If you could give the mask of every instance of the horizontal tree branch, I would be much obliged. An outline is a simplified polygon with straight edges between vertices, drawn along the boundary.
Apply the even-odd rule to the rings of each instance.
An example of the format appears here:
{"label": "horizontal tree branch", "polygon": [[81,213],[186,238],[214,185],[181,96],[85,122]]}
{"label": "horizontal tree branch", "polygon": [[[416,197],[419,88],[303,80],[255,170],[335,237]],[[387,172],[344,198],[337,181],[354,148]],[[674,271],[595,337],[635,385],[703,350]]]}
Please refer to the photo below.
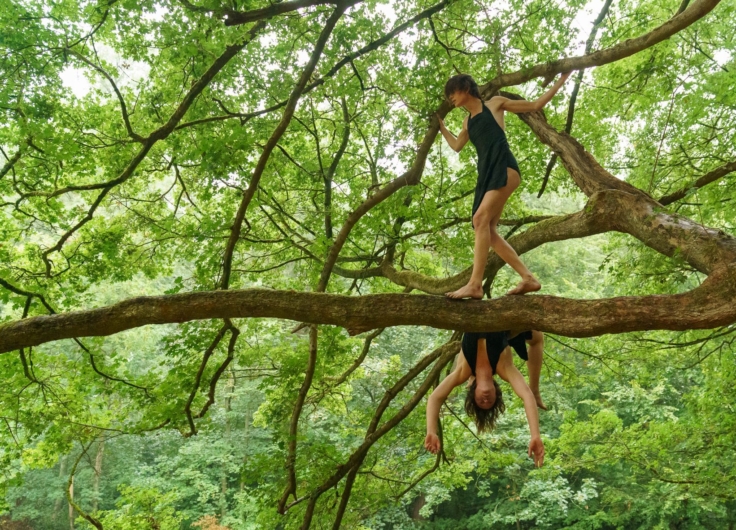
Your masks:
{"label": "horizontal tree branch", "polygon": [[496,331],[512,329],[533,329],[573,337],[586,337],[604,334],[658,329],[664,330],[707,329],[736,323],[736,263],[715,270],[698,288],[682,294],[616,297],[608,299],[580,300],[540,295],[512,296],[486,301],[456,301],[437,296],[402,294],[378,294],[362,296],[348,296],[323,293],[253,289],[230,291],[215,291],[133,298],[114,305],[90,310],[29,318],[0,325],[0,353],[62,339],[86,336],[105,336],[151,324],[166,324],[217,318],[275,318],[344,327],[353,334],[383,327],[413,325],[464,331]]}

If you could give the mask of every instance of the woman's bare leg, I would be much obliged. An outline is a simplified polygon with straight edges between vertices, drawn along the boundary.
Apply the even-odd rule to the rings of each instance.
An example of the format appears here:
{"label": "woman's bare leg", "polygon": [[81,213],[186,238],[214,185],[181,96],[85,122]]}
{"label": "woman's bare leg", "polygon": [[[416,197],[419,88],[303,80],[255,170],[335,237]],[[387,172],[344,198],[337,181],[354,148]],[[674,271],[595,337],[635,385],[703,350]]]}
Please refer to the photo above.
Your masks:
{"label": "woman's bare leg", "polygon": [[538,407],[544,410],[548,410],[542,400],[539,389],[539,382],[543,359],[544,337],[542,332],[536,331],[532,331],[532,338],[528,343],[528,359],[527,363],[528,371],[529,387],[532,391],[535,397]]}
{"label": "woman's bare leg", "polygon": [[498,234],[496,227],[508,199],[518,186],[520,182],[520,176],[515,170],[508,168],[508,178],[507,185],[502,188],[486,192],[480,206],[473,217],[473,222],[475,233],[474,263],[469,284],[456,291],[445,294],[450,298],[483,298],[482,284],[484,272],[488,257],[488,251],[492,247],[499,256],[522,277],[522,281],[511,291],[506,294],[522,294],[540,289],[541,285],[520,259],[512,247]]}

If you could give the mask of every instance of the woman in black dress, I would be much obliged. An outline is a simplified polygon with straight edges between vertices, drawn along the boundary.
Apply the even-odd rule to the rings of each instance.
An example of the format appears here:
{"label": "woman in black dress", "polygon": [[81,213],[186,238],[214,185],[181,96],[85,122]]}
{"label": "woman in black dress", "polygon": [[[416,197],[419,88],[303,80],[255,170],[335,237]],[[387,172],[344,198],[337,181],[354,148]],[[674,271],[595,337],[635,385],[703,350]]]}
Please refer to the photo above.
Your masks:
{"label": "woman in black dress", "polygon": [[[424,446],[435,455],[440,449],[440,441],[437,433],[439,413],[441,406],[454,388],[467,382],[468,389],[465,401],[465,410],[474,421],[478,432],[489,431],[493,429],[498,418],[505,410],[502,392],[494,378],[496,374],[509,383],[516,394],[523,400],[531,436],[528,453],[538,467],[544,463],[544,448],[540,434],[537,407],[547,410],[539,393],[539,380],[543,359],[543,333],[536,331],[529,331],[516,334],[507,332],[465,333],[462,340],[462,347],[453,371],[440,383],[429,397],[426,410],[427,432]],[[511,348],[527,362],[529,377],[528,385],[513,362]]]}
{"label": "woman in black dress", "polygon": [[467,285],[446,295],[452,298],[483,298],[482,283],[489,248],[493,248],[496,253],[522,277],[520,283],[506,294],[522,294],[539,290],[542,286],[521,260],[515,251],[497,231],[497,225],[507,200],[520,183],[520,172],[517,162],[509,148],[505,133],[504,112],[522,113],[540,110],[549,102],[568,77],[568,73],[562,75],[552,88],[535,101],[519,101],[497,96],[485,102],[481,98],[478,87],[471,76],[462,74],[450,78],[445,87],[445,96],[456,107],[463,107],[471,114],[464,119],[462,131],[457,137],[450,133],[440,118],[440,131],[452,149],[459,152],[469,140],[475,145],[478,155],[478,176],[472,213],[472,221],[475,233],[474,262],[471,277]]}

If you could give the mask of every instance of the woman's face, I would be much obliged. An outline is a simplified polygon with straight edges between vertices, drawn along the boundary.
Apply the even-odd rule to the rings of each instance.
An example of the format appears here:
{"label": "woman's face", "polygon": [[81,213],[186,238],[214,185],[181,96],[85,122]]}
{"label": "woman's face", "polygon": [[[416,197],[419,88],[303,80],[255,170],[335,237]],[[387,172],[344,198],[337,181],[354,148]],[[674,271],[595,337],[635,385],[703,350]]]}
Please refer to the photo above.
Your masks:
{"label": "woman's face", "polygon": [[476,387],[474,396],[476,404],[482,409],[486,410],[491,408],[494,404],[496,400],[496,390],[492,379],[489,381],[484,381],[476,380]]}
{"label": "woman's face", "polygon": [[457,91],[452,93],[449,97],[450,102],[456,107],[463,107],[471,98],[468,92]]}

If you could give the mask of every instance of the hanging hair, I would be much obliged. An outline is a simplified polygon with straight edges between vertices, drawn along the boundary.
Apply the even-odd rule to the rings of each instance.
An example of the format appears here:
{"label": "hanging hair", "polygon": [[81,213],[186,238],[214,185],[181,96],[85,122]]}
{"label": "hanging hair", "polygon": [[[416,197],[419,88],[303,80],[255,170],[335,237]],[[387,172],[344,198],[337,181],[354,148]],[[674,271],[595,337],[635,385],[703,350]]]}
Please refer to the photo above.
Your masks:
{"label": "hanging hair", "polygon": [[456,92],[467,92],[472,96],[482,100],[478,85],[470,75],[464,74],[459,74],[450,78],[447,82],[444,88],[444,93],[446,98],[449,99],[450,95]]}
{"label": "hanging hair", "polygon": [[468,389],[465,401],[465,412],[472,418],[475,423],[478,433],[487,432],[491,432],[495,427],[497,421],[501,414],[505,412],[505,404],[503,400],[502,390],[494,377],[493,382],[496,394],[496,399],[492,407],[488,409],[484,409],[478,406],[475,401],[476,382],[475,379]]}

